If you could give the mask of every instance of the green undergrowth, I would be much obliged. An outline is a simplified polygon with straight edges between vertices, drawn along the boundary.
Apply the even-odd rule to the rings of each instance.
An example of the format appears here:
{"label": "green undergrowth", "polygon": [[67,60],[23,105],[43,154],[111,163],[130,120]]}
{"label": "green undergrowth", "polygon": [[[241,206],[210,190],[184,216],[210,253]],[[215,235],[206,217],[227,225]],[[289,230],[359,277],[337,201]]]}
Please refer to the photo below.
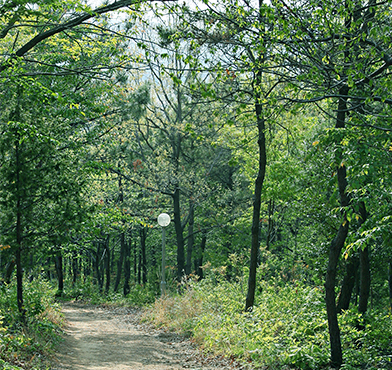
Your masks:
{"label": "green undergrowth", "polygon": [[122,287],[118,289],[118,292],[114,292],[110,289],[108,293],[103,289],[99,289],[98,284],[94,284],[92,278],[88,277],[73,284],[67,280],[65,283],[65,288],[61,294],[58,291],[56,294],[59,301],[63,300],[67,301],[74,300],[95,305],[106,304],[136,306],[142,307],[150,304],[154,302],[158,293],[151,284],[130,284],[130,291],[125,298],[124,296]]}
{"label": "green undergrowth", "polygon": [[[189,284],[187,290],[182,295],[171,295],[157,300],[154,305],[146,314],[145,318],[156,325],[189,335],[207,351],[228,356],[234,356],[244,362],[251,362],[254,369],[327,369],[329,364],[330,349],[323,288],[315,286],[311,287],[301,283],[263,282],[253,311],[244,313],[244,284],[228,282],[224,280],[218,282],[206,279],[199,283]],[[364,319],[354,309],[345,312],[339,317],[345,362],[342,369],[392,369],[392,318],[388,310],[371,310]],[[364,331],[358,328],[365,325]]]}
{"label": "green undergrowth", "polygon": [[52,354],[54,346],[59,342],[60,338],[61,327],[63,322],[58,305],[54,301],[54,292],[50,284],[40,279],[24,283],[24,307],[26,311],[25,323],[22,322],[16,303],[16,288],[14,284],[0,286],[0,369],[12,370],[21,369],[36,370],[49,368],[50,358]]}

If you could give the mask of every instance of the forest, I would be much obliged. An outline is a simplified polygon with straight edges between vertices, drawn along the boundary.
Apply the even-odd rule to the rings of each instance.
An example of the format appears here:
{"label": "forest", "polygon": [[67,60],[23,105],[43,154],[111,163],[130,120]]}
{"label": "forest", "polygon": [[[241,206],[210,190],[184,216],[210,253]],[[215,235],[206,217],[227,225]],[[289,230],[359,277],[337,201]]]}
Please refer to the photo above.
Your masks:
{"label": "forest", "polygon": [[[77,299],[92,302],[117,301],[151,308],[150,320],[191,336],[206,349],[252,363],[254,369],[392,369],[392,68],[392,3],[387,0],[190,0],[186,2],[134,0],[97,1],[75,0],[0,0],[0,347],[0,365],[5,369],[43,369],[42,365],[16,359],[19,355],[35,359],[43,348],[22,349],[33,337],[57,337],[59,329],[50,312],[63,299]],[[172,221],[165,228],[158,225],[157,218],[166,212]]]}

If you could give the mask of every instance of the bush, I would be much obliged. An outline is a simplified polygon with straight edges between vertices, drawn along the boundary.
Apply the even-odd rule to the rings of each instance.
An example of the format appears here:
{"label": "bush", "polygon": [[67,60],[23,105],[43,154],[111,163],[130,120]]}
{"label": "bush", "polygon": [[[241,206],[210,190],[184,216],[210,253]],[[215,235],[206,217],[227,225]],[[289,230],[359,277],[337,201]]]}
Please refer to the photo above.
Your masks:
{"label": "bush", "polygon": [[2,369],[42,369],[47,361],[47,357],[55,344],[60,340],[60,328],[62,324],[62,318],[60,314],[59,308],[53,299],[54,291],[50,285],[45,280],[37,279],[30,283],[24,283],[24,304],[26,311],[26,316],[25,325],[21,324],[20,317],[16,302],[16,288],[13,284],[1,286],[0,303],[0,365]]}
{"label": "bush", "polygon": [[[243,313],[244,301],[243,282],[230,283],[215,276],[198,283],[189,284],[189,289],[181,295],[174,295],[159,299],[146,314],[146,318],[158,326],[164,326],[172,330],[192,335],[195,341],[211,352],[237,357],[245,362],[252,361],[252,368],[280,369],[285,368],[308,369],[317,369],[328,368],[330,357],[330,347],[323,289],[316,286],[308,286],[301,283],[263,282],[261,288],[262,293],[257,297],[257,303],[252,312]],[[390,369],[392,348],[392,321],[389,312],[370,311],[363,323],[366,329],[359,330],[359,320],[363,320],[354,309],[339,316],[345,364],[342,369]]]}

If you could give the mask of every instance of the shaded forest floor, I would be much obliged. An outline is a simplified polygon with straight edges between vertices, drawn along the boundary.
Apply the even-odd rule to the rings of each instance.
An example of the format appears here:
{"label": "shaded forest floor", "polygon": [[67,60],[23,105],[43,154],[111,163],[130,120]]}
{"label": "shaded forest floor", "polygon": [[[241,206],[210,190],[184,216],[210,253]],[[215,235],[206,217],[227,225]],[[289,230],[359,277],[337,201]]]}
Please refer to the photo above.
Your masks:
{"label": "shaded forest floor", "polygon": [[140,323],[140,310],[121,307],[107,307],[86,305],[78,303],[64,303],[63,308],[66,322],[64,340],[58,347],[55,362],[51,370],[96,370],[113,369],[120,370],[173,370],[188,369],[192,370],[245,369],[237,363],[227,358],[205,356],[186,338],[173,333],[154,329],[149,326]]}

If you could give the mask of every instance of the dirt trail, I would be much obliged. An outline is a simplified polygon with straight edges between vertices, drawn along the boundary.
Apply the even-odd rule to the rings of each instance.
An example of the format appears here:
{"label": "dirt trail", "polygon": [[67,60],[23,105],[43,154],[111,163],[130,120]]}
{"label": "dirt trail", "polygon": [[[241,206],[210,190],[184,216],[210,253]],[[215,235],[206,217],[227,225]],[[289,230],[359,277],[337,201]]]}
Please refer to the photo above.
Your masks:
{"label": "dirt trail", "polygon": [[193,348],[190,342],[175,334],[149,329],[145,326],[139,325],[137,319],[138,312],[127,308],[104,308],[72,303],[63,306],[63,311],[66,320],[65,339],[58,349],[56,365],[51,370],[181,370],[185,369],[194,370],[240,369],[239,365],[221,358],[206,358]]}

